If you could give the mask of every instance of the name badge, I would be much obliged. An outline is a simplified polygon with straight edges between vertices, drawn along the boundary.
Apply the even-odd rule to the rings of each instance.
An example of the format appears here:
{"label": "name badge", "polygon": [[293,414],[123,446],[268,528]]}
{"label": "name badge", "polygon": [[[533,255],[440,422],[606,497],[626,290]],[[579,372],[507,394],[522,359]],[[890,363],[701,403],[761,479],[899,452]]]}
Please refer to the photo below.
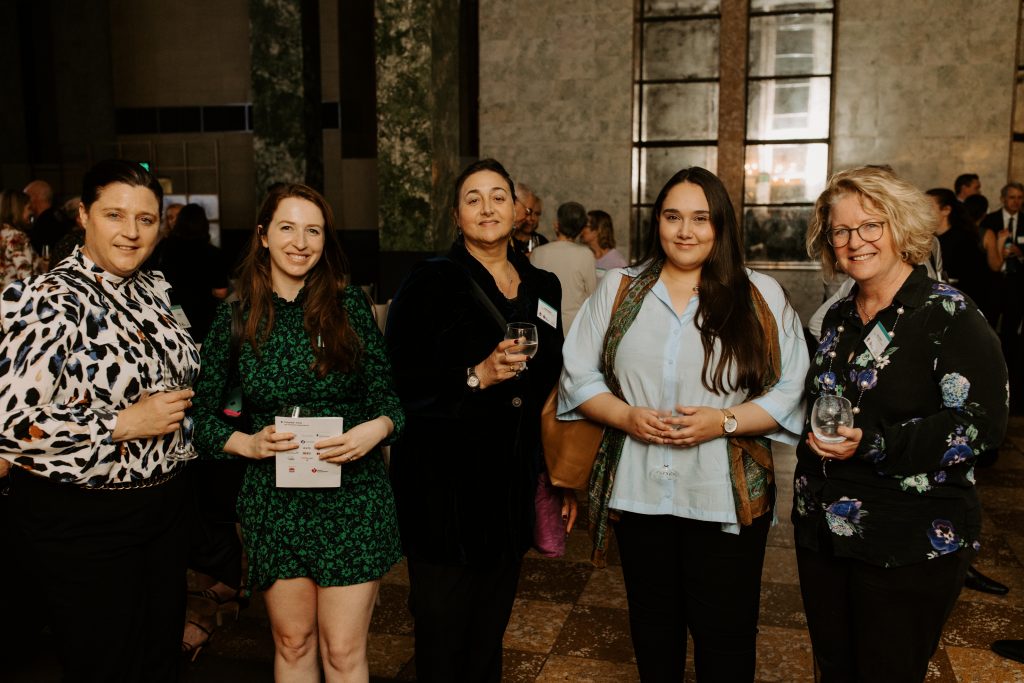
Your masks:
{"label": "name badge", "polygon": [[171,310],[172,314],[176,322],[185,329],[190,329],[191,325],[185,313],[180,305],[172,305]]}
{"label": "name badge", "polygon": [[538,299],[537,317],[542,321],[546,323],[553,328],[557,328],[557,321],[558,315],[556,309],[542,299]]}
{"label": "name badge", "polygon": [[890,343],[892,338],[881,322],[877,322],[875,326],[865,339],[865,345],[876,361],[880,358]]}
{"label": "name badge", "polygon": [[1024,244],[1024,232],[1020,232],[1016,237],[1016,243],[1019,244]]}

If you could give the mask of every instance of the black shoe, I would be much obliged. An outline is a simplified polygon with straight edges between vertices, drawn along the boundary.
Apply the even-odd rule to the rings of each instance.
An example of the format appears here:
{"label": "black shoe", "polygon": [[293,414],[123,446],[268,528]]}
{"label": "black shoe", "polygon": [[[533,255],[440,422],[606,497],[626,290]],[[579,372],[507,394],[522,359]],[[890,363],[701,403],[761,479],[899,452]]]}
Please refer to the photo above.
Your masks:
{"label": "black shoe", "polygon": [[992,651],[1001,656],[1007,658],[1024,663],[1024,640],[999,640],[992,643],[990,647]]}
{"label": "black shoe", "polygon": [[[1005,585],[983,574],[972,565],[968,568],[963,586],[970,589],[992,594],[1000,595],[1004,595],[1009,592],[1009,588]],[[1001,642],[1019,642],[1017,641],[998,641]]]}

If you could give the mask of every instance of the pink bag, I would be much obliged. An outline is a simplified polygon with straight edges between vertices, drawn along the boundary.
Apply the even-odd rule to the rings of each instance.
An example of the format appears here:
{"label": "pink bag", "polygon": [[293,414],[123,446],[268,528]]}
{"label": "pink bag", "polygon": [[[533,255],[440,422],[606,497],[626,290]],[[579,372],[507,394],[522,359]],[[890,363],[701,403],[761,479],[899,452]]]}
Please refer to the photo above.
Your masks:
{"label": "pink bag", "polygon": [[564,555],[566,542],[565,523],[562,517],[562,494],[560,489],[552,485],[546,472],[542,472],[538,476],[535,498],[535,509],[534,548],[545,557],[560,557]]}

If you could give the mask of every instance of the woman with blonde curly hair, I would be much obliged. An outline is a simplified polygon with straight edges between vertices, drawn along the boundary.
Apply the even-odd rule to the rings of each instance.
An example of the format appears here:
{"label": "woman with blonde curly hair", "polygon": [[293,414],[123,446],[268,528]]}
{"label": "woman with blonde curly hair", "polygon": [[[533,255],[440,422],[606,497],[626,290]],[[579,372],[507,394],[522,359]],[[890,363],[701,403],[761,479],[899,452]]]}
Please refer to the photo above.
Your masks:
{"label": "woman with blonde curly hair", "polygon": [[923,264],[931,248],[935,216],[929,198],[883,167],[863,167],[835,174],[817,201],[807,235],[808,253],[820,259],[826,277],[842,270],[856,282],[849,294],[829,308],[805,384],[809,406],[821,395],[842,395],[853,404],[853,426],[837,428],[840,443],[826,443],[805,427],[806,439],[798,448],[793,515],[801,589],[820,681],[922,681],[946,620],[962,587],[966,570],[979,545],[981,518],[972,469],[977,454],[1002,440],[1007,420],[1006,372],[995,335],[973,303],[958,290],[927,277]]}

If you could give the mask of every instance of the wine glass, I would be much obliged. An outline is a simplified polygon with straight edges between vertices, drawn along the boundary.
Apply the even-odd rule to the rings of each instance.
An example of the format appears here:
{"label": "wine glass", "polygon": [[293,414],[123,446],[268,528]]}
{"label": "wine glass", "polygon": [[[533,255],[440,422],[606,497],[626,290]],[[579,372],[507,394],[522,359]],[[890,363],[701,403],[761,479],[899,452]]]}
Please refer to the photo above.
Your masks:
{"label": "wine glass", "polygon": [[[169,353],[164,356],[161,367],[163,391],[177,391],[191,389],[195,376],[193,367],[187,363],[179,364],[174,354]],[[170,461],[185,461],[195,459],[199,454],[191,442],[190,435],[185,436],[184,419],[177,429],[177,439],[167,456]]]}
{"label": "wine glass", "polygon": [[[508,323],[506,329],[505,340],[522,340],[518,344],[506,350],[506,354],[511,353],[519,353],[531,358],[537,353],[539,344],[536,325],[530,323],[518,322]],[[526,370],[526,365],[525,361],[521,370]]]}
{"label": "wine glass", "polygon": [[836,395],[820,395],[813,405],[811,416],[811,428],[816,438],[821,442],[833,444],[844,442],[847,438],[838,434],[838,427],[852,427],[854,419],[851,402],[844,397]]}

